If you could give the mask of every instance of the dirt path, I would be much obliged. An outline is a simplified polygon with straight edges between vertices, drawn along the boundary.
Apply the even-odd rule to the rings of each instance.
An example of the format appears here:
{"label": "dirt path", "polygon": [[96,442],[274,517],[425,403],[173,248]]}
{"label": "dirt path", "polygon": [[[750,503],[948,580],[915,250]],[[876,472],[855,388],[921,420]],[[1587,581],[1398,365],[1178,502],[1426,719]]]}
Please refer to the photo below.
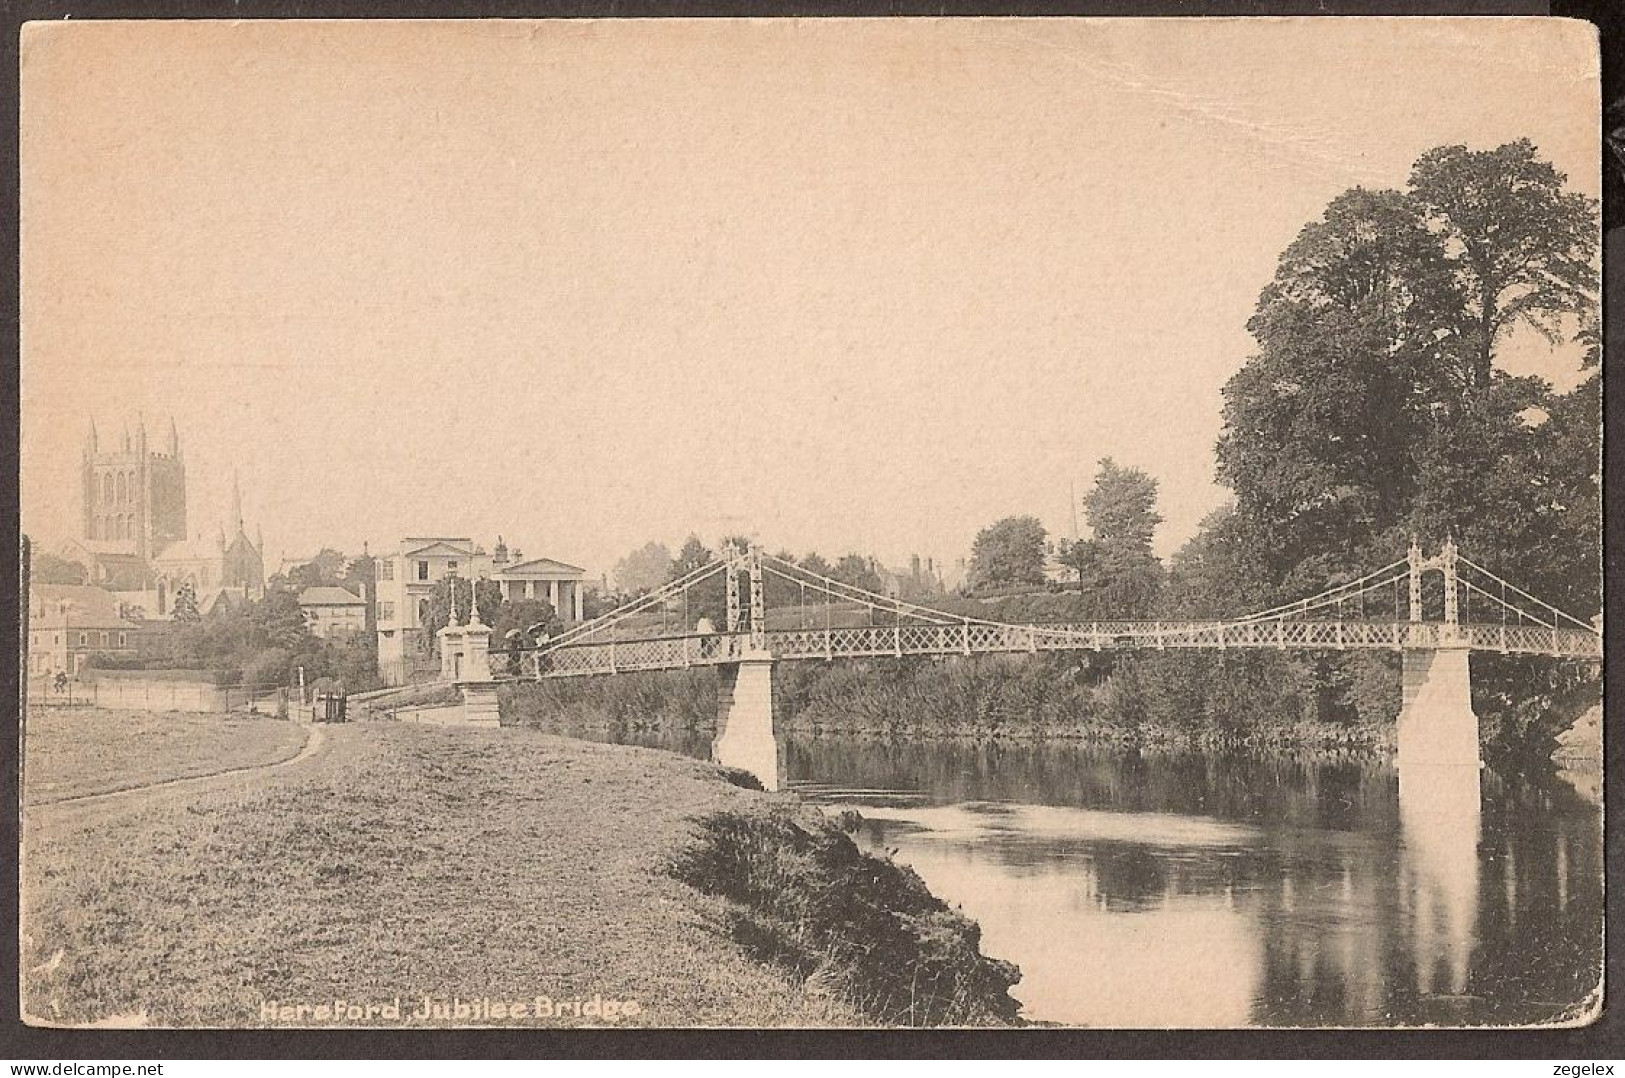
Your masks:
{"label": "dirt path", "polygon": [[323,751],[328,734],[321,725],[305,726],[305,742],[296,754],[279,761],[224,769],[207,774],[186,776],[119,790],[67,797],[54,801],[25,806],[23,828],[30,832],[85,826],[109,815],[120,815],[149,804],[232,787],[251,777],[256,777],[304,763]]}

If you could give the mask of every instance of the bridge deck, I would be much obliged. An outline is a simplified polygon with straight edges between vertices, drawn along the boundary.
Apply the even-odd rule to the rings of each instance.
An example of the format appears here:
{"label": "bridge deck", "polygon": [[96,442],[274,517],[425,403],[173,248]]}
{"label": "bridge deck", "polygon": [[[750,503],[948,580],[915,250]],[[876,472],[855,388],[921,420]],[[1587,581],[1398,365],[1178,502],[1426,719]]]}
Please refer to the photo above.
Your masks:
{"label": "bridge deck", "polygon": [[[1602,658],[1601,635],[1584,630],[1525,624],[1448,624],[1435,622],[1274,620],[1245,622],[1187,621],[1171,622],[1103,622],[1073,625],[926,624],[818,629],[769,630],[764,634],[767,650],[776,660],[919,655],[961,655],[1086,650],[1100,651],[1156,649],[1400,650],[1464,647],[1477,651],[1594,660]],[[519,654],[517,674],[532,677],[562,677],[687,668],[740,661],[750,646],[748,633],[723,634],[573,643]],[[495,666],[502,666],[502,652],[493,655]]]}

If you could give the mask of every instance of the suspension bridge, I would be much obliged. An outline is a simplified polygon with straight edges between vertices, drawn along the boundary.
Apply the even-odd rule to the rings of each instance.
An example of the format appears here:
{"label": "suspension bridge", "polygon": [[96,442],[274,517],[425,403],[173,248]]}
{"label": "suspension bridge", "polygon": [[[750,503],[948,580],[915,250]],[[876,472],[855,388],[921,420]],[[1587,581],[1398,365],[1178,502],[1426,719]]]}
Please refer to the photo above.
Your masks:
{"label": "suspension bridge", "polygon": [[[772,668],[777,661],[857,658],[1180,649],[1315,651],[1381,650],[1402,654],[1403,699],[1398,736],[1401,762],[1478,766],[1477,720],[1471,709],[1469,655],[1474,652],[1599,662],[1603,651],[1601,630],[1527,592],[1463,555],[1450,540],[1430,558],[1413,542],[1405,557],[1310,596],[1236,618],[1208,620],[1138,620],[1018,624],[948,612],[867,590],[744,545],[728,545],[719,557],[616,609],[533,644],[516,642],[492,655],[495,680],[584,677],[711,666],[722,672],[716,757],[764,775],[772,745]],[[720,576],[724,593],[721,626],[693,616],[702,590],[714,597]],[[453,617],[453,646],[463,639]]]}
{"label": "suspension bridge", "polygon": [[[1407,650],[1444,648],[1600,660],[1603,642],[1599,630],[1525,592],[1464,557],[1448,542],[1438,557],[1425,559],[1415,546],[1406,558],[1307,598],[1228,620],[1102,621],[1077,624],[1013,624],[945,612],[859,588],[755,550],[735,548],[661,588],[535,646],[515,649],[522,658],[516,676],[548,679],[734,663],[750,652],[785,660],[922,655],[960,655],[1080,650],[1154,649]],[[703,633],[689,628],[689,593],[726,574],[725,625]],[[1424,580],[1435,570],[1443,582],[1443,600],[1437,621],[1425,617]],[[766,584],[774,578],[793,588],[800,602],[768,611]],[[678,631],[666,631],[665,615],[681,609]],[[1471,606],[1476,595],[1480,609],[1476,621]],[[850,623],[854,610],[865,623]],[[817,600],[809,613],[807,595]]]}

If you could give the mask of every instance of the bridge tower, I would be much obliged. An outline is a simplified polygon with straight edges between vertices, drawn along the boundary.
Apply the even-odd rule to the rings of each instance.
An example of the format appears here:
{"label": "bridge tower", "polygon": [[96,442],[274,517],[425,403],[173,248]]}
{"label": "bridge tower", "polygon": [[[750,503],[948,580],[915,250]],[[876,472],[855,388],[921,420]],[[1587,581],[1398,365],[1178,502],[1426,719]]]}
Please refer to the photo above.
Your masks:
{"label": "bridge tower", "polygon": [[481,622],[475,598],[478,582],[471,576],[469,606],[466,623],[458,625],[455,577],[450,588],[451,609],[447,625],[439,631],[442,662],[442,679],[457,686],[460,696],[460,725],[495,727],[500,725],[497,689],[489,666],[489,647],[491,628]]}
{"label": "bridge tower", "polygon": [[[1410,618],[1409,645],[1402,651],[1402,704],[1397,726],[1398,754],[1401,775],[1420,767],[1480,768],[1478,718],[1472,710],[1469,647],[1459,623],[1457,563],[1458,549],[1448,537],[1438,556],[1425,559],[1414,539],[1409,552]],[[1422,627],[1422,579],[1425,572],[1439,571],[1444,581],[1444,623]]]}
{"label": "bridge tower", "polygon": [[761,552],[754,544],[746,550],[731,547],[727,568],[728,629],[736,640],[743,629],[739,575],[744,572],[748,578],[748,636],[737,661],[719,665],[718,718],[711,754],[716,763],[749,771],[769,790],[779,789],[779,749],[774,733],[773,657],[767,647]]}

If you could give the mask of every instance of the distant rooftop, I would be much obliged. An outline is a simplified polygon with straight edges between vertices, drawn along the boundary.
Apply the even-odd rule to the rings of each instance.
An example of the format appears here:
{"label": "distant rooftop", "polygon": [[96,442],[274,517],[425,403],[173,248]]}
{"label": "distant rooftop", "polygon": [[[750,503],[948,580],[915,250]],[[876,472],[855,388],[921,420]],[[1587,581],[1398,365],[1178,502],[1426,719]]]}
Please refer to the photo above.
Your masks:
{"label": "distant rooftop", "polygon": [[365,605],[365,599],[343,588],[332,586],[313,586],[305,589],[299,595],[298,602],[300,606],[352,606]]}

